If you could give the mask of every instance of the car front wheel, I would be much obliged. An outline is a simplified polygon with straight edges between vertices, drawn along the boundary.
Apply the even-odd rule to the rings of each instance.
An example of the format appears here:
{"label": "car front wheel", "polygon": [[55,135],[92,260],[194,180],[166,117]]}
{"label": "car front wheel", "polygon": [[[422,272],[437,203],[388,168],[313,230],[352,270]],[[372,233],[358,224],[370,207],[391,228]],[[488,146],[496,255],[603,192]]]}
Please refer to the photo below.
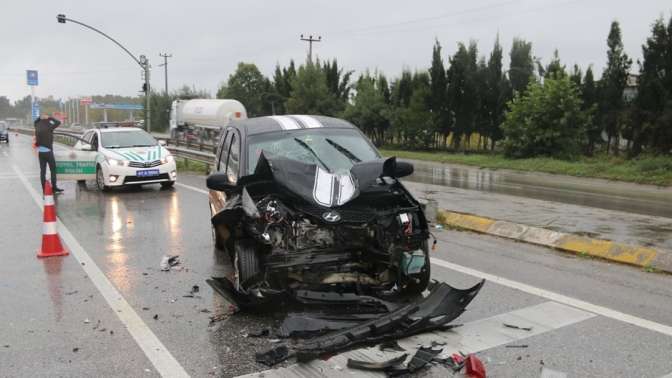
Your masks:
{"label": "car front wheel", "polygon": [[105,185],[104,178],[104,174],[102,168],[99,166],[97,166],[96,175],[96,182],[97,188],[101,191],[105,192],[109,190],[109,186]]}

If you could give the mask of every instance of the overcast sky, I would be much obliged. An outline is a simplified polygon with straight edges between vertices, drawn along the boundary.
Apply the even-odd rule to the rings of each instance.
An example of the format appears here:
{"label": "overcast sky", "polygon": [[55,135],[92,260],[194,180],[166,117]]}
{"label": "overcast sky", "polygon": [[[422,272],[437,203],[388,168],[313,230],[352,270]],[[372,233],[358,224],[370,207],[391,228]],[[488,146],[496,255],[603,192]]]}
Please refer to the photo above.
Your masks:
{"label": "overcast sky", "polygon": [[171,89],[184,84],[207,90],[214,95],[219,84],[225,80],[239,61],[253,62],[267,75],[271,75],[276,64],[286,65],[291,58],[303,62],[307,53],[307,43],[299,41],[299,34],[322,35],[323,41],[314,45],[314,53],[323,58],[338,58],[339,64],[358,71],[379,69],[392,77],[398,75],[402,68],[425,69],[430,65],[432,47],[435,38],[442,43],[444,59],[454,52],[458,41],[477,40],[481,54],[488,54],[498,33],[507,54],[513,37],[521,37],[533,42],[533,53],[547,63],[556,47],[563,62],[569,66],[576,63],[584,68],[591,63],[599,73],[606,61],[606,39],[611,20],[617,19],[621,24],[626,51],[637,60],[641,55],[641,45],[649,34],[651,23],[660,16],[670,17],[672,2],[665,0],[477,0],[466,1],[428,0],[423,1],[305,0],[300,1],[146,0],[87,1],[81,0],[3,0],[0,9],[0,94],[15,100],[30,93],[25,81],[25,69],[39,69],[40,85],[36,91],[38,96],[72,97],[99,94],[137,95],[141,85],[141,70],[123,51],[99,35],[76,24],[58,24],[55,17],[58,13],[99,28],[117,39],[136,55],[146,54],[152,62],[152,85],[157,89],[164,86],[163,71],[158,53],[165,52],[174,54],[169,61],[169,85]]}

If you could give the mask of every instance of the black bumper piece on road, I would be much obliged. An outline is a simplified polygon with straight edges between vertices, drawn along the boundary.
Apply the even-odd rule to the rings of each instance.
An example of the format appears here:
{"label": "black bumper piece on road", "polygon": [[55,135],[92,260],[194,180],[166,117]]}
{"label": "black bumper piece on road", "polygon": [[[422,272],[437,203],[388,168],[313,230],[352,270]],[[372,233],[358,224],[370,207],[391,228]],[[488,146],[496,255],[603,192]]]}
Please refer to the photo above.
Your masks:
{"label": "black bumper piece on road", "polygon": [[271,366],[284,360],[291,356],[296,356],[299,362],[307,362],[324,355],[336,353],[359,346],[373,344],[390,340],[394,340],[430,331],[450,328],[449,322],[455,319],[465,311],[466,307],[481,289],[485,280],[466,290],[456,289],[445,283],[436,284],[427,297],[372,320],[366,321],[355,326],[341,331],[328,334],[296,345],[291,353],[287,353],[286,349],[281,351],[272,349],[265,353],[259,353],[255,356],[258,362]]}

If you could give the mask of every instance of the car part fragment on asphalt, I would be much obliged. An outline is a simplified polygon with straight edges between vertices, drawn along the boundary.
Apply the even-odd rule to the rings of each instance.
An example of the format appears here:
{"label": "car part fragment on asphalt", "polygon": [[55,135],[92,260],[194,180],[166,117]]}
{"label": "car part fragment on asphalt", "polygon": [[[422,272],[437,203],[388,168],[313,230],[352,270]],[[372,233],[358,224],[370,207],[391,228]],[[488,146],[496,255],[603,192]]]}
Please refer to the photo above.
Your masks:
{"label": "car part fragment on asphalt", "polygon": [[532,331],[533,327],[523,327],[515,325],[504,323],[503,322],[503,326],[509,328],[521,330],[528,331]]}
{"label": "car part fragment on asphalt", "polygon": [[179,255],[174,255],[172,256],[168,255],[164,255],[160,263],[160,267],[161,271],[168,271],[172,268],[170,267],[176,266],[180,264],[179,257]]}
{"label": "car part fragment on asphalt", "polygon": [[465,360],[466,375],[471,378],[486,378],[486,370],[481,360],[473,354],[469,354]]}
{"label": "car part fragment on asphalt", "polygon": [[381,343],[378,348],[382,351],[387,351],[385,350],[394,351],[405,351],[405,349],[399,345],[397,341],[395,340],[392,340]]}
{"label": "car part fragment on asphalt", "polygon": [[453,288],[445,283],[436,284],[428,296],[418,301],[405,305],[394,311],[343,330],[305,341],[293,346],[298,362],[307,362],[324,355],[336,353],[359,346],[368,345],[391,340],[395,340],[421,333],[450,328],[448,323],[463,313],[466,307],[482,288],[484,280],[468,289],[463,290]]}
{"label": "car part fragment on asphalt", "polygon": [[348,368],[364,370],[377,371],[387,371],[394,367],[398,366],[406,360],[408,354],[405,353],[401,355],[388,360],[379,362],[363,361],[351,359],[347,359],[347,366]]}
{"label": "car part fragment on asphalt", "polygon": [[263,353],[256,353],[255,356],[256,361],[263,364],[267,366],[272,366],[289,358],[290,356],[288,347],[286,345],[282,345]]}

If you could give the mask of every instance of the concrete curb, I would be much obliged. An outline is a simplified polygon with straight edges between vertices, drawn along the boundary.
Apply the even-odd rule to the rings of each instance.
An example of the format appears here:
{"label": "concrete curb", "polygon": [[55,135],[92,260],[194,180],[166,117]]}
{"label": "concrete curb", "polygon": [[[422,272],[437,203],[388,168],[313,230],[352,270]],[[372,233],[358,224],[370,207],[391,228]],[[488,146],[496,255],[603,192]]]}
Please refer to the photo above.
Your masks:
{"label": "concrete curb", "polygon": [[449,227],[453,227],[506,238],[528,243],[544,246],[571,253],[590,256],[625,264],[672,273],[672,252],[648,247],[630,245],[604,240],[553,231],[541,228],[462,213],[440,210],[437,216],[437,222]]}

